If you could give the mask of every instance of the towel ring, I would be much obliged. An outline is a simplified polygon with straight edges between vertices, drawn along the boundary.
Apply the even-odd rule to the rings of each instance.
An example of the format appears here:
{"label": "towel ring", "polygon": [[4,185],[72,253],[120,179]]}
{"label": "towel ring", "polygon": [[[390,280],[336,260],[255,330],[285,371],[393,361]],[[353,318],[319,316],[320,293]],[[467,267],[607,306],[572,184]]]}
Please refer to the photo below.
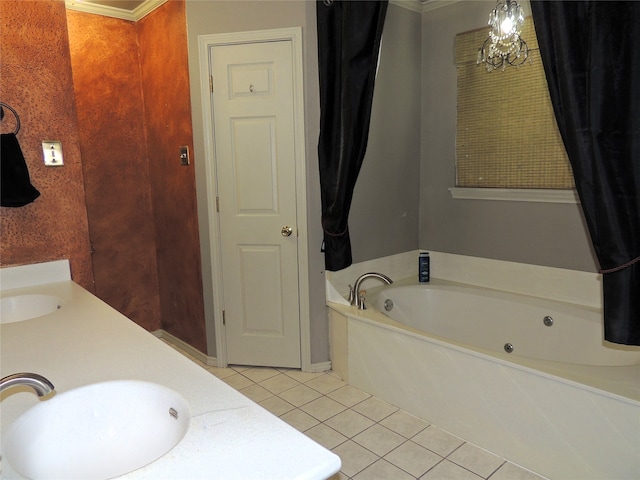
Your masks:
{"label": "towel ring", "polygon": [[19,116],[16,110],[9,105],[3,102],[0,102],[0,119],[1,121],[4,117],[4,111],[2,107],[6,107],[8,109],[14,114],[16,121],[16,127],[14,132],[13,132],[16,136],[20,130],[21,125]]}

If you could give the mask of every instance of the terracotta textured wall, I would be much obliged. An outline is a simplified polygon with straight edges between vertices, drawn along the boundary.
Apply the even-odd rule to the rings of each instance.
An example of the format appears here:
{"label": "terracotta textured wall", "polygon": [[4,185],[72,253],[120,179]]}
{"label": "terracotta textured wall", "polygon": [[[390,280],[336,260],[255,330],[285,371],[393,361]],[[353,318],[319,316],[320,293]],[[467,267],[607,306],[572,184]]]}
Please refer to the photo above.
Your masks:
{"label": "terracotta textured wall", "polygon": [[97,295],[148,330],[163,329],[205,353],[206,343],[193,164],[185,167],[180,165],[178,146],[187,144],[193,152],[187,54],[186,23],[183,0],[171,0],[136,23],[71,11],[67,13],[86,187],[89,222],[94,253],[94,265]]}
{"label": "terracotta textured wall", "polygon": [[[2,45],[0,91],[0,99],[18,111],[22,125],[18,137],[34,185],[42,195],[29,205],[18,208],[0,208],[0,263],[4,266],[34,263],[62,259],[70,259],[73,280],[88,289],[93,291],[93,278],[76,113],[68,44],[64,2],[51,0],[32,2],[1,0],[0,5],[0,41]],[[65,164],[61,167],[44,167],[41,144],[42,140],[61,140]],[[12,114],[8,111],[2,126],[2,132],[13,131]]]}
{"label": "terracotta textured wall", "polygon": [[142,83],[144,94],[152,197],[156,232],[157,254],[163,329],[201,350],[206,352],[206,340],[196,199],[194,164],[181,166],[179,156],[179,146],[188,145],[193,156],[193,139],[191,117],[185,4],[183,0],[171,0],[138,22],[141,57]]}
{"label": "terracotta textured wall", "polygon": [[141,85],[137,26],[134,22],[68,10],[67,15],[85,185],[87,209],[92,243],[96,294],[110,305],[148,330],[153,331],[161,328],[161,321],[154,223],[149,176],[149,168],[144,121],[144,102]]}

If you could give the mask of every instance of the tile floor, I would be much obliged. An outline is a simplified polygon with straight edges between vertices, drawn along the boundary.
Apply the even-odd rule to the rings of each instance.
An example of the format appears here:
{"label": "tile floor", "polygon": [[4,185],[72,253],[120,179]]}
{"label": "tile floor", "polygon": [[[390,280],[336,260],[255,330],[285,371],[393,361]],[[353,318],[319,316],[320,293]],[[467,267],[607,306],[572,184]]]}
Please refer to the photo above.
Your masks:
{"label": "tile floor", "polygon": [[544,478],[511,463],[347,384],[330,372],[320,373],[308,373],[298,370],[236,366],[221,368],[207,366],[190,357],[204,368],[297,429],[340,456],[342,463],[341,471],[329,480],[408,480],[412,479],[431,480],[477,480],[481,479],[502,480],[540,480]]}

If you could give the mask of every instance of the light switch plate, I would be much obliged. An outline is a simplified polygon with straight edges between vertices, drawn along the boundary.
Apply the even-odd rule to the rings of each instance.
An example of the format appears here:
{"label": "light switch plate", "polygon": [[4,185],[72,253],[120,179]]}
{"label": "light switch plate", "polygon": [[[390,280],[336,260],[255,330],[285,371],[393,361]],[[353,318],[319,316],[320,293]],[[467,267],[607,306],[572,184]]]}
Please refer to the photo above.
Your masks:
{"label": "light switch plate", "polygon": [[60,166],[64,165],[61,142],[59,141],[43,141],[42,144],[44,163],[47,166]]}
{"label": "light switch plate", "polygon": [[181,146],[179,147],[180,151],[180,161],[181,165],[186,166],[190,164],[189,151],[189,150],[188,146]]}

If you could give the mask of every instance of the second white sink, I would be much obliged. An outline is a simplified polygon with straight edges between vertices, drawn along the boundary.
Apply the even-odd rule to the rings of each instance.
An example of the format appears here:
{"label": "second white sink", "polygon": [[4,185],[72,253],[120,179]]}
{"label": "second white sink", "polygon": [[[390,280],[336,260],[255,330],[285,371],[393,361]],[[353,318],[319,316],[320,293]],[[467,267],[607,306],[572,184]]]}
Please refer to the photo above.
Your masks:
{"label": "second white sink", "polygon": [[0,298],[0,323],[9,323],[32,319],[51,313],[61,308],[63,304],[62,300],[56,296],[52,295],[32,294],[25,294]]}
{"label": "second white sink", "polygon": [[162,386],[146,382],[124,380],[92,384],[59,394],[34,406],[15,421],[10,428],[5,441],[5,458],[16,471],[29,478],[36,479],[107,479],[127,473],[151,463],[166,453],[182,439],[189,427],[190,413],[187,403],[180,395]]}

